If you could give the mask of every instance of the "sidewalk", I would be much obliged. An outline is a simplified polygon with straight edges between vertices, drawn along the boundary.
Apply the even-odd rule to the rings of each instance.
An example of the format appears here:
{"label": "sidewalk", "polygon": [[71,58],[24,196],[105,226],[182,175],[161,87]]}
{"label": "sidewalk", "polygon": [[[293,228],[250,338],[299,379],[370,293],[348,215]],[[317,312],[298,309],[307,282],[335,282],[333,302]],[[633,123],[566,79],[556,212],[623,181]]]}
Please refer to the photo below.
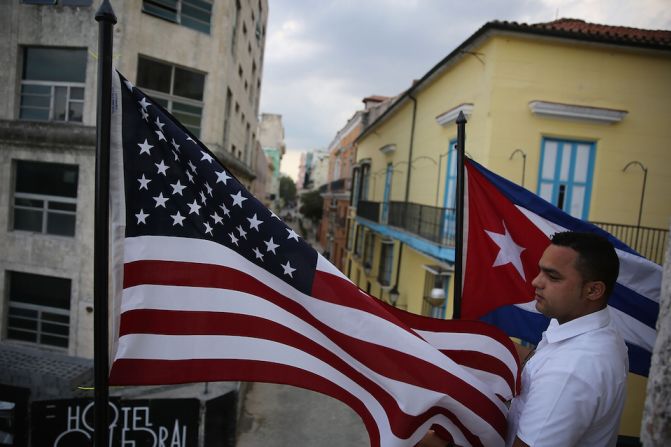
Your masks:
{"label": "sidewalk", "polygon": [[344,404],[330,397],[314,392],[285,385],[253,383],[247,393],[243,405],[243,410],[238,426],[238,435],[236,447],[285,447],[289,446],[312,447],[333,447],[370,446],[369,438],[362,421],[356,413]]}

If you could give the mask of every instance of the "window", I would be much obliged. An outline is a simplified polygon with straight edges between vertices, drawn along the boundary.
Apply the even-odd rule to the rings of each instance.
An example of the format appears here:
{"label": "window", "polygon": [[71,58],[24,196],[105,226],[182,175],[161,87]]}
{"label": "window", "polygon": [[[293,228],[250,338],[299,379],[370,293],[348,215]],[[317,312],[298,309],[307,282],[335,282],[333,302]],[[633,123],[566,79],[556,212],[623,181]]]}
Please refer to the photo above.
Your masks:
{"label": "window", "polygon": [[375,242],[375,236],[373,232],[368,232],[365,236],[364,256],[364,268],[369,270],[372,268],[373,262]]}
{"label": "window", "polygon": [[364,228],[357,224],[356,229],[355,241],[354,250],[354,254],[357,256],[361,256],[361,253],[363,246]]}
{"label": "window", "polygon": [[15,272],[6,272],[9,284],[9,298],[7,318],[7,338],[64,348],[68,348],[71,283],[69,279],[59,278],[34,274]]}
{"label": "window", "polygon": [[447,158],[445,186],[443,205],[443,228],[442,232],[444,245],[452,244],[455,236],[456,224],[455,216],[457,180],[457,162],[458,156],[456,148],[456,140],[450,140]]}
{"label": "window", "polygon": [[355,232],[353,230],[353,221],[350,219],[347,220],[346,233],[346,249],[351,252],[353,245]]}
{"label": "window", "polygon": [[386,170],[384,190],[383,197],[382,212],[382,216],[381,223],[386,224],[388,220],[389,205],[391,189],[391,185],[393,173],[393,167],[392,163],[388,163]]}
{"label": "window", "polygon": [[239,25],[241,6],[240,1],[236,0],[235,9],[235,14],[232,28],[231,43],[231,52],[234,56],[236,55],[237,41],[237,30]]}
{"label": "window", "polygon": [[380,262],[378,274],[378,281],[381,285],[385,286],[389,286],[391,282],[391,277],[393,265],[393,247],[394,249],[393,241],[381,240],[381,247]]}
{"label": "window", "polygon": [[563,140],[544,138],[542,142],[540,174],[539,178],[538,193],[541,197],[575,217],[582,219],[588,219],[594,163],[595,151],[595,143]]}
{"label": "window", "polygon": [[65,236],[74,236],[75,232],[77,187],[78,183],[78,166],[72,165],[26,161],[16,161],[13,223],[14,230],[19,230]]}
{"label": "window", "polygon": [[224,128],[223,141],[223,145],[224,149],[228,149],[230,137],[230,124],[231,111],[233,99],[232,93],[230,89],[227,89],[227,93],[225,107]]}
{"label": "window", "polygon": [[203,98],[205,79],[205,74],[157,61],[140,57],[138,64],[138,71],[137,84],[144,89],[158,103],[170,112],[189,130],[197,137],[200,137],[201,120],[203,107]]}
{"label": "window", "polygon": [[368,190],[370,175],[370,164],[363,164],[361,167],[361,176],[360,195],[359,199],[365,201],[368,199]]}
{"label": "window", "polygon": [[24,51],[19,118],[25,120],[51,121],[82,122],[83,112],[87,54],[85,49],[26,47]]}
{"label": "window", "polygon": [[212,12],[212,5],[211,1],[205,0],[143,0],[143,11],[149,14],[187,27],[201,32],[210,34],[210,23]]}

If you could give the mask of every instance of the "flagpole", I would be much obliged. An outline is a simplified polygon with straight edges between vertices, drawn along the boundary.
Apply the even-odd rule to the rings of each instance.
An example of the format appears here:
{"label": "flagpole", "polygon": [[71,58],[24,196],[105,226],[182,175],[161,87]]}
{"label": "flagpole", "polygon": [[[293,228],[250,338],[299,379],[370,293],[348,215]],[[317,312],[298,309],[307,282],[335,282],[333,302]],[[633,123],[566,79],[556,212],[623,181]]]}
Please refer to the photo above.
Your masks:
{"label": "flagpole", "polygon": [[113,27],[117,20],[109,0],[103,0],[95,16],[95,20],[99,22],[97,115],[96,122],[96,158],[95,181],[94,232],[94,403],[94,447],[103,447],[107,445],[109,437],[108,416],[108,364],[108,267],[109,251],[108,247],[109,209],[109,176],[111,121],[111,103]]}
{"label": "flagpole", "polygon": [[464,209],[464,178],[465,170],[464,166],[465,150],[465,125],[467,121],[463,112],[460,112],[456,120],[457,128],[457,178],[456,201],[455,255],[455,275],[453,291],[454,291],[453,319],[461,319],[461,305],[463,278],[463,243]]}

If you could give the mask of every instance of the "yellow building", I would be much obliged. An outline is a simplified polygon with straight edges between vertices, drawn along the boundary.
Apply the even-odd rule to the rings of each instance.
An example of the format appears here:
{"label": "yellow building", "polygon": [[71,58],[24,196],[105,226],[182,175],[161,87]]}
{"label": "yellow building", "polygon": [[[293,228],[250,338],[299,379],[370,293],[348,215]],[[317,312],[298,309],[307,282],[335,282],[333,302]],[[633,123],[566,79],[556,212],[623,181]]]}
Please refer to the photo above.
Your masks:
{"label": "yellow building", "polygon": [[[448,319],[452,313],[451,293],[455,242],[439,234],[444,208],[454,208],[456,152],[451,149],[457,138],[456,116],[462,111],[468,119],[465,148],[468,155],[489,169],[533,191],[574,216],[597,223],[651,259],[661,263],[671,212],[671,153],[667,148],[671,135],[671,33],[591,24],[578,20],[566,19],[533,25],[500,22],[488,22],[397,98],[385,113],[369,125],[358,139],[357,163],[354,175],[346,274],[363,290],[412,312]],[[646,379],[631,374],[628,400],[620,434],[638,438]]]}

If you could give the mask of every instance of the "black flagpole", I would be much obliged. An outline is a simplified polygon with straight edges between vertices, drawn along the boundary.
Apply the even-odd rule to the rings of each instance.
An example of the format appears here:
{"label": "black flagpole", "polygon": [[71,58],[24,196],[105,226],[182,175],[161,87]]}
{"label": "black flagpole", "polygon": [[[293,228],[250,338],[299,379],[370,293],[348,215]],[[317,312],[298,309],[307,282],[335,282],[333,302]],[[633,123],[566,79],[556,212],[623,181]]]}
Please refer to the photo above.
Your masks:
{"label": "black flagpole", "polygon": [[108,269],[109,187],[110,142],[111,128],[111,95],[112,73],[113,27],[117,20],[113,10],[108,0],[103,0],[95,16],[95,20],[99,22],[98,67],[97,122],[95,189],[94,242],[94,385],[95,389],[94,396],[95,419],[94,424],[94,447],[107,447],[109,438],[108,415],[108,294]]}
{"label": "black flagpole", "polygon": [[463,278],[463,241],[464,219],[464,180],[465,170],[464,166],[465,152],[465,125],[467,121],[462,111],[460,112],[456,120],[457,128],[457,178],[456,201],[455,255],[454,299],[453,312],[453,319],[461,319],[461,305]]}

